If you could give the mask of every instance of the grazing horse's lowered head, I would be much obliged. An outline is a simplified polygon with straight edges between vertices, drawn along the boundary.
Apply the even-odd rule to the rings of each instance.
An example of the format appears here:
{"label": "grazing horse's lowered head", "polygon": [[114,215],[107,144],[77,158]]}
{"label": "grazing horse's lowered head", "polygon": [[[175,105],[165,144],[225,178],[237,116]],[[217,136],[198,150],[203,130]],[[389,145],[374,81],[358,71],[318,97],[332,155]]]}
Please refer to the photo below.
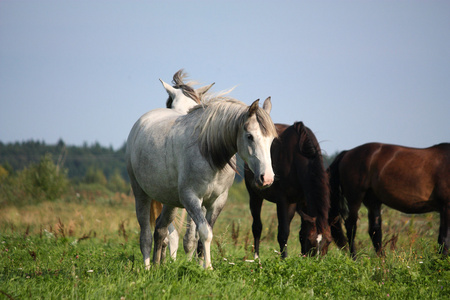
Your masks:
{"label": "grazing horse's lowered head", "polygon": [[271,148],[271,157],[277,178],[273,185],[265,189],[260,189],[253,183],[255,175],[249,167],[245,165],[245,182],[250,198],[250,209],[253,219],[252,230],[254,237],[254,244],[255,258],[259,257],[260,240],[263,227],[261,219],[261,209],[264,199],[277,204],[278,234],[277,239],[280,246],[280,253],[283,258],[287,257],[287,243],[290,231],[290,224],[296,212],[300,214],[302,221],[299,237],[303,254],[308,255],[325,254],[331,241],[331,236],[328,223],[329,197],[328,178],[323,165],[323,160],[320,147],[313,132],[301,122],[296,122],[292,125],[275,124],[279,135],[273,142]]}
{"label": "grazing horse's lowered head", "polygon": [[183,69],[181,69],[175,73],[172,80],[173,86],[164,82],[161,78],[160,80],[169,96],[168,100],[166,102],[166,107],[171,108],[185,115],[190,109],[196,105],[201,103],[204,96],[208,91],[215,83],[208,85],[196,89],[192,88],[195,82],[183,82],[187,78],[187,74],[183,72]]}
{"label": "grazing horse's lowered head", "polygon": [[312,217],[306,214],[302,211],[298,211],[302,219],[302,225],[300,233],[300,238],[302,249],[302,251],[307,251],[304,253],[312,256],[316,255],[325,255],[328,251],[328,247],[332,241],[331,234],[329,227],[318,229],[317,222],[317,217]]}

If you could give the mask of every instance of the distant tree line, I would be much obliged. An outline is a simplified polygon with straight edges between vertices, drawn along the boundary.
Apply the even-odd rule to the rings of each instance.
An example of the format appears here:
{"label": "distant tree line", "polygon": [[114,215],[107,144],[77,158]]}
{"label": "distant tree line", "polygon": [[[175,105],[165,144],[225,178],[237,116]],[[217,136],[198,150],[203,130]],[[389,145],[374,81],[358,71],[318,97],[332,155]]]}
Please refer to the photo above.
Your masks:
{"label": "distant tree line", "polygon": [[16,172],[22,170],[33,163],[38,163],[45,154],[50,154],[55,164],[66,169],[68,178],[76,182],[84,180],[87,175],[92,177],[92,173],[101,171],[106,179],[108,179],[119,174],[125,181],[129,182],[128,176],[126,171],[125,156],[126,145],[124,144],[120,149],[115,150],[111,147],[106,147],[102,146],[97,142],[91,145],[85,143],[81,146],[68,146],[60,139],[56,145],[49,145],[44,142],[36,141],[30,141],[3,144],[5,143],[0,142],[0,164],[9,172]]}
{"label": "distant tree line", "polygon": [[[36,141],[29,141],[4,144],[0,141],[0,206],[9,203],[21,204],[34,203],[45,200],[55,200],[72,191],[80,195],[79,191],[102,191],[106,194],[115,193],[130,193],[129,179],[126,169],[125,156],[126,144],[116,151],[111,147],[104,147],[97,143],[90,145],[85,144],[81,146],[68,146],[60,139],[56,145],[48,145],[44,142]],[[242,181],[244,174],[244,163],[238,156],[236,181]],[[324,164],[326,168],[338,153],[331,156],[324,155]]]}
{"label": "distant tree line", "polygon": [[[84,180],[92,181],[93,176],[102,177],[101,172],[106,180],[119,176],[128,183],[129,179],[126,169],[125,156],[126,146],[125,142],[120,149],[114,150],[112,146],[108,147],[101,146],[97,141],[91,145],[85,143],[81,146],[67,146],[61,138],[57,144],[49,145],[44,142],[30,140],[30,141],[10,143],[6,144],[0,142],[0,164],[10,173],[22,170],[32,163],[38,163],[45,154],[50,154],[55,164],[66,169],[68,178],[76,182],[80,182]],[[238,174],[236,180],[242,180],[243,172],[243,164],[242,160],[238,159]],[[330,155],[324,155],[324,164],[326,168],[332,161],[337,153]]]}
{"label": "distant tree line", "polygon": [[0,206],[12,204],[17,205],[36,203],[47,200],[56,200],[75,195],[80,200],[93,198],[88,195],[103,195],[102,198],[113,199],[115,194],[129,194],[130,186],[125,164],[125,145],[116,151],[111,147],[104,147],[97,143],[90,145],[86,143],[82,146],[68,146],[61,140],[55,145],[48,145],[44,142],[36,141],[30,141],[5,144],[0,142]]}

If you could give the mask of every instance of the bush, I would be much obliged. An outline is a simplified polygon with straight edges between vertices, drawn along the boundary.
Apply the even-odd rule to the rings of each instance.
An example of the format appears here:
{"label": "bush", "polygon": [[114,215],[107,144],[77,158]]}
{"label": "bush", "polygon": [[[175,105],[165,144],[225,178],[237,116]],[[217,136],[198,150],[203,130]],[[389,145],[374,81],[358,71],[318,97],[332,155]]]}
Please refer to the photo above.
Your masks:
{"label": "bush", "polygon": [[67,170],[61,168],[53,162],[51,154],[45,154],[38,163],[32,164],[28,167],[17,173],[16,177],[7,175],[3,176],[0,186],[0,204],[11,204],[20,205],[40,202],[46,200],[55,200],[57,199],[66,193],[68,187]]}
{"label": "bush", "polygon": [[86,174],[84,178],[84,183],[89,184],[99,184],[106,187],[107,181],[106,177],[101,169],[92,166],[90,167],[89,167]]}
{"label": "bush", "polygon": [[120,169],[116,169],[109,179],[107,185],[108,189],[114,192],[128,193],[130,190],[130,186],[123,178],[120,173]]}
{"label": "bush", "polygon": [[58,165],[55,165],[50,154],[46,154],[40,161],[38,164],[31,165],[30,168],[25,170],[26,174],[25,178],[26,178],[28,185],[28,189],[31,195],[37,198],[41,198],[50,200],[54,200],[62,196],[67,190],[68,185],[67,174],[67,170],[62,169],[62,171]]}

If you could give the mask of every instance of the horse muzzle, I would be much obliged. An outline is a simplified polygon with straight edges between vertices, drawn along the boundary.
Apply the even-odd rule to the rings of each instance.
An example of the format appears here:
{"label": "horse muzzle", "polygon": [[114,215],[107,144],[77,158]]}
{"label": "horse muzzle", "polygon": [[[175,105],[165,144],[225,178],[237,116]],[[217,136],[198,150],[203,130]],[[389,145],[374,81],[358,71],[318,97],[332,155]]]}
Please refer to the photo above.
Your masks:
{"label": "horse muzzle", "polygon": [[269,187],[273,184],[274,180],[274,175],[265,175],[263,174],[256,178],[255,179],[255,186],[260,189],[264,189]]}

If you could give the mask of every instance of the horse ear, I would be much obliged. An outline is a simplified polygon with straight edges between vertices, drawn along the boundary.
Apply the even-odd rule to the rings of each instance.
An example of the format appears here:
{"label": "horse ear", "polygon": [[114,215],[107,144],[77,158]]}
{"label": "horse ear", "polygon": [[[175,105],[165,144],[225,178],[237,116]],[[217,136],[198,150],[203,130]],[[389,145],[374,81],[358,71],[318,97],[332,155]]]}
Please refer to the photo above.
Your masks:
{"label": "horse ear", "polygon": [[175,89],[176,88],[174,88],[170,85],[164,82],[163,80],[159,79],[166,91],[172,99],[174,99],[176,94]]}
{"label": "horse ear", "polygon": [[317,148],[313,141],[308,133],[306,126],[301,122],[296,122],[294,126],[300,138],[299,137],[298,145],[300,153],[304,156],[310,159],[311,159],[315,158],[318,154],[319,153]]}
{"label": "horse ear", "polygon": [[271,97],[270,96],[264,101],[263,105],[263,109],[269,114],[270,114],[272,107],[271,101]]}
{"label": "horse ear", "polygon": [[299,214],[301,215],[302,219],[315,225],[316,219],[316,217],[312,217],[306,214],[302,211],[300,209]]}
{"label": "horse ear", "polygon": [[255,100],[250,106],[248,112],[248,116],[251,117],[254,113],[255,115],[256,111],[259,107],[259,99]]}
{"label": "horse ear", "polygon": [[202,87],[201,87],[197,89],[195,89],[195,91],[197,94],[198,95],[202,95],[206,93],[215,83],[212,83],[212,84]]}
{"label": "horse ear", "polygon": [[304,130],[304,126],[305,127],[303,122],[299,121],[301,122],[296,122],[294,123],[294,127],[299,135],[301,135],[303,130]]}
{"label": "horse ear", "polygon": [[336,216],[332,221],[330,225],[333,226],[340,223],[341,219],[341,218],[340,216]]}

